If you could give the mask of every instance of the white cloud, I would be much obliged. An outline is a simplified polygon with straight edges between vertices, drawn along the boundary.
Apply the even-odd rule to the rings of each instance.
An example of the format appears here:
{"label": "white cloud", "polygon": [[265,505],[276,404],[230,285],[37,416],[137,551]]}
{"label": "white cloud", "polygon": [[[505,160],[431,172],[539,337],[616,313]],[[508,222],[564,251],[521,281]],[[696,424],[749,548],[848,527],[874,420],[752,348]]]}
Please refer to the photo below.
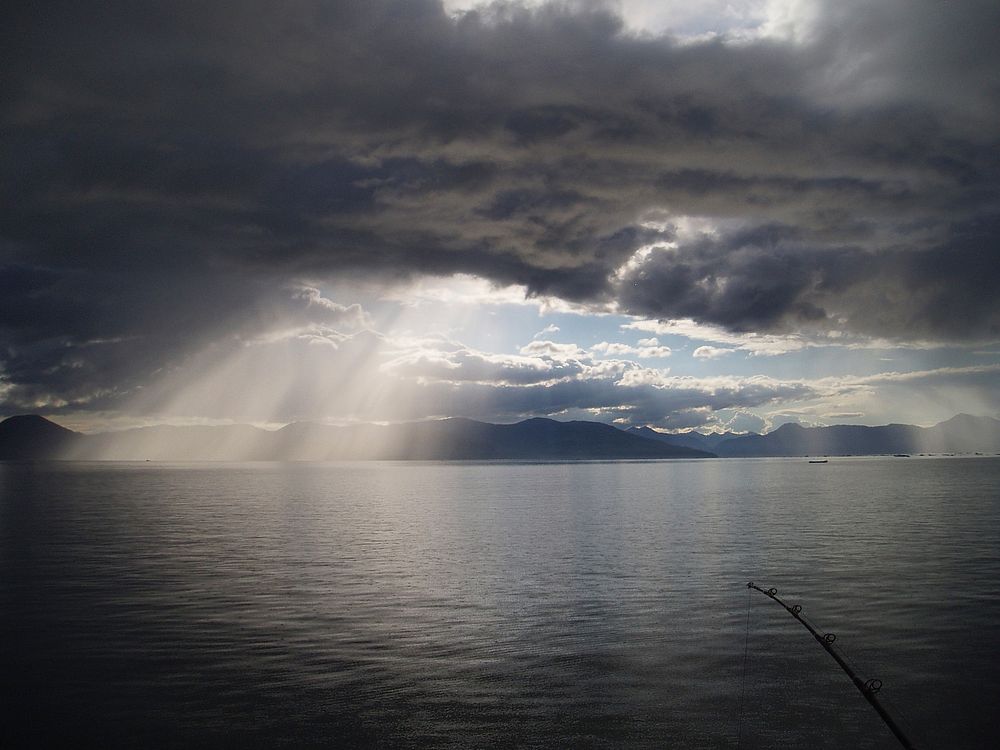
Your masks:
{"label": "white cloud", "polygon": [[776,414],[785,415],[794,414],[802,423],[831,424],[845,419],[866,424],[908,423],[929,426],[963,412],[984,415],[994,415],[1000,412],[1000,392],[994,387],[1000,376],[1000,365],[951,367],[903,372],[878,373],[873,375],[825,377],[807,381],[813,392],[810,397],[780,406]]}
{"label": "white cloud", "polygon": [[852,387],[891,384],[902,384],[934,381],[939,382],[954,382],[960,380],[980,379],[1000,376],[1000,364],[960,367],[947,367],[905,372],[890,372],[858,377],[836,377],[824,378],[815,382],[834,386],[845,386]]}
{"label": "white cloud", "polygon": [[552,296],[531,294],[526,286],[517,284],[500,285],[479,277],[466,274],[455,274],[445,277],[423,276],[377,290],[378,298],[383,301],[393,302],[408,307],[419,307],[435,304],[472,307],[491,306],[506,306],[535,307],[540,315],[558,313],[608,314],[612,312],[611,305],[574,303]]}
{"label": "white cloud", "polygon": [[672,382],[669,376],[669,369],[636,368],[624,372],[618,381],[618,385],[626,387],[649,386],[656,388],[668,388]]}
{"label": "white cloud", "polygon": [[353,328],[370,327],[372,323],[370,316],[359,304],[343,305],[323,296],[320,290],[311,286],[303,285],[292,288],[290,296],[292,300],[304,303],[304,310],[297,310],[293,307],[291,312],[300,312],[308,320],[321,323],[336,324]]}
{"label": "white cloud", "polygon": [[[688,319],[658,320],[639,319],[622,325],[622,329],[654,333],[660,336],[669,335],[681,336],[696,341],[705,341],[730,347],[727,351],[740,351],[752,356],[779,356],[812,348],[829,347],[856,350],[877,350],[900,349],[921,351],[943,348],[970,347],[974,344],[920,339],[908,341],[896,341],[883,338],[851,335],[839,330],[820,332],[787,334],[735,333],[720,327],[701,323]],[[699,358],[714,358],[722,355],[717,347],[707,346],[701,354],[693,354]]]}
{"label": "white cloud", "polygon": [[456,274],[448,277],[421,277],[381,290],[380,299],[395,302],[405,306],[419,306],[430,303],[442,303],[452,305],[530,305],[535,303],[527,298],[525,288],[517,285],[499,286],[485,279],[465,274]]}
{"label": "white cloud", "polygon": [[621,343],[604,341],[590,347],[591,351],[601,355],[610,356],[626,356],[630,355],[640,358],[662,358],[669,357],[672,353],[671,347],[661,346],[656,338],[640,340],[639,347]]}
{"label": "white cloud", "polygon": [[755,356],[774,356],[802,350],[811,344],[802,335],[790,335],[784,336],[767,334],[745,333],[732,333],[720,327],[698,323],[689,319],[682,319],[663,321],[639,319],[622,325],[622,330],[633,330],[654,333],[660,336],[667,335],[682,336],[691,339],[729,345]]}
{"label": "white cloud", "polygon": [[577,377],[587,370],[579,361],[525,356],[489,354],[467,349],[455,352],[418,350],[385,363],[379,368],[382,372],[396,377],[416,379],[421,382],[474,383],[498,386],[518,386],[546,384]]}
{"label": "white cloud", "polygon": [[[702,39],[716,35],[725,35],[738,38],[749,35],[759,36],[766,31],[771,35],[787,38],[800,24],[789,27],[797,17],[792,12],[796,3],[790,0],[702,0],[693,3],[689,0],[611,0],[605,4],[619,13],[629,33],[648,35],[670,34],[685,39]],[[459,13],[490,5],[491,0],[444,0],[444,8],[451,13]],[[526,6],[542,6],[547,0],[521,0]]]}
{"label": "white cloud", "polygon": [[695,349],[692,356],[697,359],[717,359],[732,353],[736,349],[726,348],[722,348],[705,345]]}
{"label": "white cloud", "polygon": [[586,356],[586,352],[575,344],[563,344],[546,340],[536,340],[526,345],[519,350],[522,355],[535,356],[543,355],[562,359]]}
{"label": "white cloud", "polygon": [[734,414],[728,419],[722,422],[723,431],[736,432],[736,433],[755,432],[759,433],[763,431],[767,425],[764,419],[758,415],[744,410],[736,410]]}

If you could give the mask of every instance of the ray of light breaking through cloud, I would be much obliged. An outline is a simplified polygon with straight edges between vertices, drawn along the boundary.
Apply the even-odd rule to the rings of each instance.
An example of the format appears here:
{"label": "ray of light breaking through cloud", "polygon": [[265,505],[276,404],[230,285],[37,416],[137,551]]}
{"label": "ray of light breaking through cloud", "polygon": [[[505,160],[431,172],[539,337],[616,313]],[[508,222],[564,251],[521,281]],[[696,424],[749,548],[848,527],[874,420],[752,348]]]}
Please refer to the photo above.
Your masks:
{"label": "ray of light breaking through cloud", "polygon": [[0,173],[0,414],[42,410],[88,423],[165,418],[281,422],[300,418],[393,420],[460,414],[500,420],[544,414],[666,426],[777,418],[925,421],[959,411],[998,414],[995,379],[1000,333],[1000,50],[995,43],[1000,7],[985,0],[849,2],[441,2],[437,0],[299,0],[226,8],[216,3],[15,4],[0,34],[6,57],[0,112],[5,134]]}

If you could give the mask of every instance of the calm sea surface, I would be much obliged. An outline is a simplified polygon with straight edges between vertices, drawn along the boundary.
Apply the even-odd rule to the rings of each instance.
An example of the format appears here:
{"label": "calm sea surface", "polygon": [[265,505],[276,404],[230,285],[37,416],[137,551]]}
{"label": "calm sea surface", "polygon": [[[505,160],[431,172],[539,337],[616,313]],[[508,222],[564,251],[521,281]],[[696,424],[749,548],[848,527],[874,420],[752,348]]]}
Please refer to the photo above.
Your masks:
{"label": "calm sea surface", "polygon": [[920,748],[1000,747],[1000,458],[858,459],[814,465],[791,459],[592,463],[122,464],[0,464],[0,746],[156,746],[609,747],[704,748],[741,747],[892,748],[899,745],[836,664],[786,611],[744,583],[773,587],[838,644],[862,675],[883,680],[882,699],[900,714]]}

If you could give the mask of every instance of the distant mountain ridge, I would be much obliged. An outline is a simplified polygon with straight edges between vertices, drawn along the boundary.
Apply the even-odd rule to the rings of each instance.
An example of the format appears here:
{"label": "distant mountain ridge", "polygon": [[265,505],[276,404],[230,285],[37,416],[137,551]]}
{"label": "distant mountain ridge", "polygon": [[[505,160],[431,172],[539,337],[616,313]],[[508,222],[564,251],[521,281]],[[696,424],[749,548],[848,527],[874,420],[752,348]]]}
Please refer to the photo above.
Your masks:
{"label": "distant mountain ridge", "polygon": [[283,460],[308,461],[341,460],[487,460],[494,459],[551,460],[651,459],[668,458],[871,455],[931,453],[1000,453],[1000,420],[962,414],[929,428],[898,424],[875,427],[851,425],[809,428],[789,423],[765,435],[723,433],[708,435],[695,432],[668,434],[645,427],[623,430],[603,423],[583,421],[561,422],[540,417],[513,424],[494,424],[459,418],[387,426],[369,425],[338,427],[313,423],[293,423],[273,432],[246,425],[208,426],[154,426],[92,435],[73,432],[37,415],[14,416],[0,423],[0,460],[49,459],[81,459],[200,461]]}
{"label": "distant mountain ridge", "polygon": [[494,459],[553,460],[698,458],[713,457],[712,453],[650,440],[602,423],[582,421],[560,422],[540,417],[513,424],[493,424],[458,418],[389,426],[367,425],[340,427],[310,423],[293,423],[273,432],[246,425],[212,426],[155,426],[91,435],[73,432],[38,416],[13,417],[0,423],[0,459],[157,460],[184,461],[298,460],[307,461],[340,460],[487,460]]}
{"label": "distant mountain ridge", "polygon": [[728,432],[718,433],[701,433],[694,431],[678,433],[664,433],[654,430],[648,426],[628,428],[627,432],[672,445],[692,448],[705,451],[714,452],[717,445],[732,438],[744,437],[744,434]]}
{"label": "distant mountain ridge", "polygon": [[[848,455],[883,455],[929,453],[1000,453],[1000,420],[961,414],[930,428],[901,424],[878,426],[842,425],[811,428],[792,423],[786,424],[767,434],[730,435],[712,443],[701,444],[721,457],[841,456]],[[708,436],[690,432],[677,434],[659,433],[648,428],[630,428],[635,433],[675,445],[691,445]]]}

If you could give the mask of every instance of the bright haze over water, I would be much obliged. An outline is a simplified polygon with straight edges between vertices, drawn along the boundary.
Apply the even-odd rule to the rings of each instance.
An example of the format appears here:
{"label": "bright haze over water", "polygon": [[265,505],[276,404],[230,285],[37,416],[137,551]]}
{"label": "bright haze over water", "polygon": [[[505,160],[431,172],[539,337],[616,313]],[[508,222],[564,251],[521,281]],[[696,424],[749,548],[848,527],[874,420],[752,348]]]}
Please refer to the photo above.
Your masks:
{"label": "bright haze over water", "polygon": [[897,743],[836,664],[784,610],[744,585],[774,586],[787,603],[799,603],[820,632],[832,632],[861,675],[883,680],[882,696],[922,747],[975,748],[997,746],[1000,681],[992,662],[1000,633],[1000,606],[995,583],[1000,572],[1000,460],[993,458],[851,458],[816,466],[799,459],[594,463],[423,463],[162,465],[142,463],[0,464],[0,668],[6,687],[0,732],[3,747],[84,744],[147,746],[341,746],[736,747],[738,732],[744,747],[893,748]]}

